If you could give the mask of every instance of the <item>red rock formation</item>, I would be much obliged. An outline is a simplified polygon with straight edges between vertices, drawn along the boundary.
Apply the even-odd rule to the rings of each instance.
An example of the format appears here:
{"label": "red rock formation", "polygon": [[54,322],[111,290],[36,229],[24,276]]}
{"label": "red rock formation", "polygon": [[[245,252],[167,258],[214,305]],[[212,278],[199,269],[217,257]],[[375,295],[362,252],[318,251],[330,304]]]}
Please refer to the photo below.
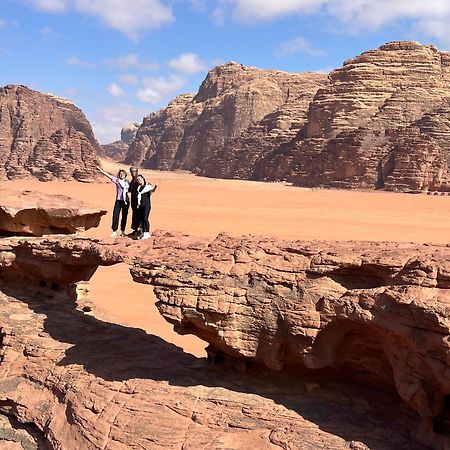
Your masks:
{"label": "red rock formation", "polygon": [[294,365],[298,367],[318,371],[328,370],[344,378],[399,394],[407,406],[422,418],[421,437],[441,439],[431,428],[448,433],[450,412],[448,408],[450,388],[448,353],[450,328],[448,300],[450,281],[450,249],[446,247],[383,243],[291,242],[270,239],[241,239],[222,235],[210,244],[178,240],[164,237],[155,240],[151,258],[144,256],[136,261],[132,273],[136,281],[151,283],[158,298],[160,312],[181,333],[192,333],[213,344],[215,348],[233,357],[262,363],[277,370]]}
{"label": "red rock formation", "polygon": [[301,186],[323,186],[349,188],[380,188],[403,191],[450,190],[447,159],[450,133],[449,124],[450,78],[450,53],[439,51],[432,46],[424,46],[414,42],[393,42],[364,53],[344,63],[343,67],[332,72],[327,86],[319,90],[309,108],[307,122],[302,132],[290,143],[285,145],[261,162],[258,178],[273,180],[278,179],[288,179]]}
{"label": "red rock formation", "polygon": [[15,235],[41,236],[45,234],[70,234],[90,229],[99,225],[101,218],[107,211],[93,209],[79,201],[60,195],[47,195],[30,191],[18,191],[9,189],[0,193],[0,234]]}
{"label": "red rock formation", "polygon": [[128,154],[126,162],[164,170],[181,168],[212,177],[238,178],[261,180],[288,180],[299,186],[320,186],[344,188],[374,188],[402,191],[450,191],[448,160],[450,133],[450,53],[414,42],[391,42],[377,49],[368,51],[346,62],[326,78],[318,74],[294,74],[250,68],[234,63],[225,64],[210,71],[196,96],[179,96],[167,108],[146,117]]}
{"label": "red rock formation", "polygon": [[90,125],[81,111],[68,100],[31,90],[24,86],[9,85],[0,89],[0,178],[21,178],[33,176],[43,181],[48,181],[54,179],[89,181],[96,179],[98,175],[95,168],[98,164],[97,155],[103,151],[94,136]]}
{"label": "red rock formation", "polygon": [[[190,332],[201,328],[228,352],[266,361],[279,361],[279,341],[296,340],[296,348],[285,347],[295,356],[305,343],[314,339],[321,315],[324,319],[324,329],[339,338],[332,341],[331,352],[338,346],[343,359],[334,361],[346,374],[353,368],[370,370],[388,364],[382,354],[386,341],[378,342],[354,329],[343,335],[360,345],[345,347],[342,335],[346,327],[333,328],[335,313],[339,311],[339,320],[358,323],[357,312],[350,294],[339,302],[331,298],[353,286],[355,296],[372,287],[377,276],[389,278],[398,268],[397,248],[391,256],[384,252],[373,268],[370,250],[367,246],[367,267],[353,277],[349,272],[359,259],[333,257],[323,249],[329,246],[339,253],[335,244],[300,243],[241,241],[223,236],[211,244],[182,237],[161,234],[154,242],[137,242],[138,249],[119,242],[94,242],[87,239],[5,239],[0,242],[0,377],[0,412],[16,419],[15,425],[5,429],[0,420],[0,446],[7,430],[10,442],[20,442],[16,424],[33,424],[34,433],[51,448],[77,449],[174,448],[261,448],[368,449],[372,448],[424,450],[407,435],[416,427],[415,419],[403,412],[395,397],[370,391],[345,383],[309,377],[296,366],[293,371],[273,372],[260,366],[248,368],[245,374],[223,367],[209,368],[178,348],[142,331],[102,322],[76,309],[73,282],[88,278],[97,265],[135,260],[133,272],[137,280],[152,283],[157,287],[163,313],[173,321],[182,320],[182,327],[191,322]],[[380,331],[385,324],[382,317],[395,316],[403,308],[426,322],[419,323],[417,338],[430,335],[410,357],[415,357],[435,340],[433,357],[438,357],[442,345],[432,331],[438,308],[431,309],[408,303],[406,295],[398,308],[390,308],[386,299],[384,311],[378,315]],[[293,279],[312,258],[310,281],[294,283]],[[313,361],[325,361],[326,348],[315,357],[306,350],[303,355]],[[321,308],[316,310],[313,305],[322,291],[330,296],[319,301]],[[357,350],[366,349],[371,344],[362,361],[357,358]],[[434,281],[416,271],[416,279]],[[252,355],[256,342],[261,351],[256,358]],[[405,344],[395,340],[392,332],[392,344],[400,344],[399,355]],[[429,247],[426,251],[439,253],[447,250]],[[345,281],[330,277],[334,269]],[[432,388],[437,393],[445,379]],[[407,280],[411,272],[404,271],[403,275]],[[380,378],[390,378],[371,370]],[[378,330],[375,319],[371,329]],[[367,317],[372,313],[363,308]],[[249,339],[238,340],[238,335]]]}
{"label": "red rock formation", "polygon": [[[262,70],[231,62],[211,70],[202,84],[197,94],[179,96],[164,109],[146,117],[138,132],[135,140],[130,147],[126,162],[132,164],[141,164],[147,167],[165,170],[180,169],[205,172],[209,176],[233,176],[247,178],[251,175],[254,162],[281,143],[286,141],[294,136],[303,123],[306,109],[315,92],[325,81],[325,75],[310,73],[289,73],[272,70]],[[238,170],[243,166],[248,167],[245,173]],[[263,143],[263,147],[256,144]]]}
{"label": "red rock formation", "polygon": [[122,161],[126,156],[130,145],[135,138],[140,124],[130,123],[122,128],[121,133],[121,139],[112,143],[108,144],[102,145],[102,148],[106,156],[111,158],[117,161]]}

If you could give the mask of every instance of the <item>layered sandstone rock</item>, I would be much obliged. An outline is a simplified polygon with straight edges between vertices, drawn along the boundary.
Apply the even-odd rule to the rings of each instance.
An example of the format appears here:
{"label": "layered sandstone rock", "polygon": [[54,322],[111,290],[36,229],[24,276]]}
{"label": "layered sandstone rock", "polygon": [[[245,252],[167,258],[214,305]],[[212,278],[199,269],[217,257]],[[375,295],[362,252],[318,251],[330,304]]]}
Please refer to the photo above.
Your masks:
{"label": "layered sandstone rock", "polygon": [[28,191],[21,191],[8,189],[0,192],[0,235],[16,235],[41,236],[47,234],[70,234],[87,230],[98,226],[102,217],[107,211],[90,208],[81,202],[61,195],[49,195]]}
{"label": "layered sandstone rock", "polygon": [[[323,247],[340,250],[333,244],[304,243],[305,251],[299,243],[243,241],[222,236],[210,244],[185,237],[160,234],[154,242],[140,242],[134,249],[124,242],[96,242],[85,239],[3,239],[0,245],[0,412],[16,419],[5,426],[0,419],[0,446],[4,435],[19,448],[34,448],[20,435],[19,424],[33,425],[33,436],[52,448],[77,449],[180,448],[189,449],[246,448],[383,449],[424,449],[408,435],[417,427],[416,418],[407,415],[394,395],[377,393],[350,384],[308,376],[297,363],[291,370],[276,372],[257,366],[242,374],[222,366],[210,368],[178,348],[142,331],[103,322],[81,312],[75,302],[75,281],[89,278],[97,265],[133,261],[136,281],[150,282],[157,287],[163,314],[183,327],[190,322],[189,332],[203,328],[216,344],[221,340],[223,349],[233,355],[266,362],[277,354],[279,340],[302,335],[297,344],[296,351],[314,337],[319,315],[324,315],[325,329],[338,337],[346,334],[346,319],[350,314],[351,302],[334,304],[343,317],[333,327],[332,295],[353,287],[361,290],[374,283],[360,273],[344,282],[320,280],[324,270],[351,268],[354,260],[334,258],[312,258],[314,253],[324,252]],[[357,348],[340,345],[342,358],[335,362],[345,374],[369,361],[376,367],[387,365],[380,345],[360,332]],[[404,301],[402,306],[430,323],[420,323],[419,334],[426,335],[427,326],[433,328],[433,313]],[[288,280],[289,274],[300,270],[311,257],[314,261],[310,284]],[[379,262],[384,276],[391,275],[399,263],[395,252],[412,250],[393,248],[393,254]],[[332,293],[319,303],[328,305],[326,309],[309,308],[320,291]],[[251,355],[254,344],[269,351],[268,357]],[[357,350],[366,350],[370,343],[371,349],[360,364],[356,356]],[[384,314],[396,315],[398,310],[386,308]],[[429,252],[445,253],[446,249],[430,248]],[[285,312],[283,298],[289,303],[289,311]],[[284,328],[286,319],[292,322],[289,329]],[[234,285],[228,285],[229,277],[234,277]],[[297,295],[288,294],[295,285]],[[376,374],[384,380],[389,374]],[[261,322],[261,307],[266,318]],[[227,328],[233,320],[237,327]],[[274,310],[280,315],[274,322]],[[319,289],[309,289],[315,282]],[[437,345],[433,357],[439,353]]]}
{"label": "layered sandstone rock", "polygon": [[14,179],[33,176],[43,181],[47,181],[55,179],[87,181],[92,181],[98,177],[95,168],[98,163],[97,154],[101,153],[101,148],[94,136],[90,125],[82,112],[68,100],[31,90],[24,86],[9,85],[0,89],[0,178]]}
{"label": "layered sandstone rock", "polygon": [[290,242],[269,239],[242,239],[222,235],[211,243],[181,241],[170,236],[155,240],[151,259],[143,257],[136,261],[132,273],[136,281],[152,283],[159,301],[159,311],[181,333],[192,333],[213,344],[214,348],[235,358],[259,362],[277,370],[294,366],[319,372],[330,371],[346,379],[398,393],[409,408],[422,418],[421,434],[432,439],[447,440],[431,430],[446,434],[450,432],[450,413],[448,395],[450,391],[449,341],[450,329],[449,289],[450,285],[450,249],[446,247],[387,243]]}
{"label": "layered sandstone rock", "polygon": [[130,123],[122,128],[121,133],[121,139],[112,143],[108,144],[102,145],[102,148],[106,156],[111,158],[117,161],[122,161],[126,156],[130,145],[136,137],[137,132],[139,128],[139,124],[135,123]]}
{"label": "layered sandstone rock", "polygon": [[380,188],[403,191],[450,190],[447,159],[449,149],[450,53],[438,51],[434,46],[424,46],[414,42],[392,42],[365,53],[344,63],[343,67],[332,72],[329,77],[329,83],[319,91],[310,105],[306,125],[300,134],[290,143],[281,147],[261,162],[258,178],[271,180],[286,179],[302,186],[323,186],[347,188]]}
{"label": "layered sandstone rock", "polygon": [[197,95],[177,97],[167,108],[147,117],[128,153],[127,162],[165,170],[181,168],[212,177],[238,178],[273,181],[286,180],[302,186],[381,189],[403,191],[450,191],[448,168],[450,133],[450,53],[414,42],[400,41],[386,44],[377,49],[368,51],[346,62],[327,77],[319,74],[294,74],[250,68],[234,63],[228,63],[209,72]]}
{"label": "layered sandstone rock", "polygon": [[314,94],[326,79],[325,75],[313,73],[290,73],[246,67],[237,63],[231,62],[211,69],[196,95],[182,95],[173,100],[168,107],[146,117],[138,132],[135,140],[130,147],[126,162],[132,164],[141,164],[146,167],[164,170],[182,169],[205,173],[210,176],[219,176],[248,178],[253,172],[255,162],[278,145],[292,138],[303,124],[307,107]]}

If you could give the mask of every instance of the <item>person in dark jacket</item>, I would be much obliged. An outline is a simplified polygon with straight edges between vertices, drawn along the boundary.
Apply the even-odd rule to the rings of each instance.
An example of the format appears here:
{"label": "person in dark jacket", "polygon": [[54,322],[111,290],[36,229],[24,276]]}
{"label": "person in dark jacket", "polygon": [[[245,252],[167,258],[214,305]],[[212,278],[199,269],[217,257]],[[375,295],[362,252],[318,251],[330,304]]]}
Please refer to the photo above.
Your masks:
{"label": "person in dark jacket", "polygon": [[137,190],[140,184],[137,181],[137,177],[139,174],[137,167],[132,166],[129,170],[130,171],[131,179],[129,187],[130,199],[130,205],[132,210],[132,214],[131,227],[133,231],[132,236],[137,237],[138,236],[140,227],[140,219],[138,209],[138,194]]}
{"label": "person in dark jacket", "polygon": [[141,174],[136,177],[138,184],[137,192],[138,212],[140,220],[140,224],[143,234],[137,237],[140,239],[149,239],[150,237],[149,229],[150,229],[149,219],[149,215],[151,210],[151,196],[156,190],[158,186],[157,185],[153,186],[153,185],[147,183],[145,179]]}

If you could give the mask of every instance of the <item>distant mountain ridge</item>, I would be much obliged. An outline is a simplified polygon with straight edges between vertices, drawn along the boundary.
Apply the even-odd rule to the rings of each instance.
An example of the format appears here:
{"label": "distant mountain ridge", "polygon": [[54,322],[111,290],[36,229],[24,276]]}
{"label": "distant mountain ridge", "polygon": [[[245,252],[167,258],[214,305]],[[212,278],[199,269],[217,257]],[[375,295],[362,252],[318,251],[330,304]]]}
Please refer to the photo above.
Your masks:
{"label": "distant mountain ridge", "polygon": [[287,180],[298,186],[317,186],[347,188],[377,188],[400,191],[450,191],[448,161],[450,129],[450,53],[439,51],[433,46],[406,41],[395,41],[366,52],[345,62],[342,67],[331,72],[328,76],[316,73],[290,73],[252,68],[232,62],[216,67],[208,73],[197,94],[188,94],[177,97],[167,107],[146,117],[128,151],[125,162],[159,170],[185,169],[210,177],[235,178],[272,181]]}
{"label": "distant mountain ridge", "polygon": [[9,179],[35,177],[43,181],[56,179],[86,181],[94,181],[98,175],[95,168],[98,163],[98,155],[102,155],[102,150],[93,133],[91,126],[82,112],[68,100],[48,94],[38,92],[21,85],[8,85],[0,89],[0,179]]}

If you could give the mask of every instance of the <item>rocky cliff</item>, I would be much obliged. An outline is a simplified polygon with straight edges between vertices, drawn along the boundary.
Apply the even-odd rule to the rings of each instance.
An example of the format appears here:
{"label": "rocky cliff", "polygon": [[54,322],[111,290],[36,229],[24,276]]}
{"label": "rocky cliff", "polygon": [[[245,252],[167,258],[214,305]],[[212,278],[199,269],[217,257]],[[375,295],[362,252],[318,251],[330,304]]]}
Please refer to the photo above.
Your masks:
{"label": "rocky cliff", "polygon": [[[164,170],[180,169],[191,170],[195,172],[205,171],[212,176],[234,176],[238,171],[240,177],[248,178],[251,174],[254,162],[278,145],[292,138],[303,124],[307,107],[315,92],[324,83],[326,76],[314,73],[289,73],[272,70],[262,70],[231,62],[211,69],[196,95],[182,95],[173,100],[168,107],[146,117],[138,132],[135,140],[130,147],[126,160],[130,164],[140,164],[145,167]],[[236,161],[232,166],[224,162],[224,158]],[[249,167],[245,172],[239,172],[242,165]],[[241,164],[243,158],[247,164]]]}
{"label": "rocky cliff", "polygon": [[68,100],[31,90],[24,86],[9,85],[0,89],[0,179],[11,179],[28,177],[32,176],[44,181],[55,179],[87,181],[91,181],[98,177],[94,167],[98,164],[97,156],[102,150],[94,136],[90,125],[81,110],[74,105]]}
{"label": "rocky cliff", "polygon": [[147,117],[128,153],[127,161],[153,168],[168,170],[179,168],[190,170],[207,176],[275,181],[286,180],[300,186],[319,186],[345,188],[362,188],[404,191],[450,191],[449,165],[450,119],[450,54],[416,42],[401,41],[389,43],[349,60],[327,77],[319,74],[292,74],[248,68],[233,62],[211,70],[196,95],[178,97],[167,108]]}
{"label": "rocky cliff", "polygon": [[392,42],[345,62],[343,67],[332,72],[329,77],[329,83],[317,93],[309,108],[307,122],[301,133],[288,145],[283,146],[260,164],[259,179],[288,179],[301,186],[329,186],[349,188],[381,188],[400,191],[449,190],[448,158],[450,130],[449,104],[450,100],[450,53],[438,51],[434,46],[424,46],[414,42]]}
{"label": "rocky cliff", "polygon": [[126,156],[130,145],[136,137],[137,132],[139,128],[139,124],[135,123],[130,123],[122,128],[121,133],[121,139],[117,141],[113,142],[109,144],[102,145],[102,148],[106,156],[111,158],[117,161],[122,161]]}
{"label": "rocky cliff", "polygon": [[[448,387],[446,296],[448,248],[389,244],[353,244],[293,242],[220,236],[212,242],[160,233],[151,241],[136,243],[53,238],[2,239],[0,249],[0,446],[5,438],[17,448],[36,449],[39,441],[51,448],[77,449],[173,448],[196,449],[299,448],[348,450],[443,449],[446,442],[446,398]],[[87,309],[77,298],[78,281],[89,279],[98,266],[123,262],[132,263],[135,282],[154,284],[161,313],[182,332],[195,333],[212,342],[210,366],[161,339],[139,330],[104,322],[82,312]],[[417,415],[406,412],[396,389],[404,401]],[[375,392],[356,383],[377,387]]]}

